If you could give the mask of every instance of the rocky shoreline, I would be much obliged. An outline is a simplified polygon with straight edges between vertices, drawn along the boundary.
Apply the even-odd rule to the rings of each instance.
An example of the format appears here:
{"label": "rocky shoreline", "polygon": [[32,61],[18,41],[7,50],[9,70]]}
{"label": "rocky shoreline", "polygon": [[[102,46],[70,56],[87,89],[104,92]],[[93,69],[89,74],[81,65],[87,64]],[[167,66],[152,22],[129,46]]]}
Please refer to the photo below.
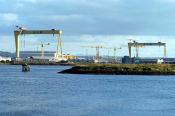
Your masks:
{"label": "rocky shoreline", "polygon": [[75,74],[96,74],[113,75],[175,75],[175,65],[167,64],[89,64],[87,65],[83,65],[75,66],[70,69],[64,70],[58,73]]}

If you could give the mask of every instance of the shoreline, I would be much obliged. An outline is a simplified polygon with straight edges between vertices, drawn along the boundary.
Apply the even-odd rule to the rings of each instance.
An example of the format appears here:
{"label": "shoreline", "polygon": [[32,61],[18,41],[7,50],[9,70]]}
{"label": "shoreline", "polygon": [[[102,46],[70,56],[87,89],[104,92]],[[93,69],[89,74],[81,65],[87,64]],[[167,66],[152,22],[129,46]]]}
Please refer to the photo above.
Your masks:
{"label": "shoreline", "polygon": [[175,65],[167,64],[88,64],[84,65],[81,65],[75,66],[69,69],[64,70],[57,73],[68,74],[88,74],[105,75],[175,75]]}
{"label": "shoreline", "polygon": [[[31,62],[26,62],[28,65],[51,65],[52,66],[52,65],[60,65],[60,66],[75,66],[75,64],[74,63],[60,63],[58,62],[58,63],[31,63]],[[8,65],[21,65],[24,64],[25,62],[12,62],[12,63],[8,63]],[[2,65],[6,65],[6,64],[2,64]],[[1,64],[0,65],[1,65]]]}

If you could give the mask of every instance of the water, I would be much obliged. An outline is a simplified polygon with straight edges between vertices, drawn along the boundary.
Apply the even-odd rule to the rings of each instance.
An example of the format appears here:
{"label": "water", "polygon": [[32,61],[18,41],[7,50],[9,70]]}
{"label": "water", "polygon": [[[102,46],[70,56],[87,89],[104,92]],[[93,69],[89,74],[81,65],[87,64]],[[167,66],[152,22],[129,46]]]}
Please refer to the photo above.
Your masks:
{"label": "water", "polygon": [[0,116],[174,116],[175,112],[175,76],[127,76],[105,75],[81,75],[61,74],[57,74],[57,72],[70,67],[52,66],[31,66],[31,72],[21,72],[21,66],[0,65]]}

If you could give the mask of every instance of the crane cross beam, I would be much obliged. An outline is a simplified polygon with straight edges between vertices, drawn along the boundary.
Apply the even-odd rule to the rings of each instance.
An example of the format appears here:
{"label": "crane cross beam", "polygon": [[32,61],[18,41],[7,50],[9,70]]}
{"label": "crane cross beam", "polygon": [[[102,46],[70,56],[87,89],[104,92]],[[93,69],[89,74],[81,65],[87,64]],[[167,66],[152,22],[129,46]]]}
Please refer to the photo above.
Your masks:
{"label": "crane cross beam", "polygon": [[128,43],[128,45],[133,46],[165,46],[167,44],[165,43],[160,43],[162,42],[154,43],[140,43],[136,42],[134,43]]}
{"label": "crane cross beam", "polygon": [[60,30],[15,30],[14,33],[19,35],[22,34],[20,35],[25,34],[59,34],[63,32]]}

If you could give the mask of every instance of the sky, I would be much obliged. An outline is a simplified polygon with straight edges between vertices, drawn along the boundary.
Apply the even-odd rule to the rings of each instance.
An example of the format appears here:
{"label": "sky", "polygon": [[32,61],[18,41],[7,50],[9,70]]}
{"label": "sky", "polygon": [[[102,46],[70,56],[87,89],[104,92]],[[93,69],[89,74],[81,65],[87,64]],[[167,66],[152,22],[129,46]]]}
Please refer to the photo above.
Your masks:
{"label": "sky", "polygon": [[[15,52],[15,45],[13,32],[16,28],[14,27],[17,25],[24,27],[28,29],[50,29],[54,28],[63,30],[63,49],[64,53],[71,54],[95,54],[95,49],[81,47],[84,46],[91,46],[102,45],[108,47],[114,47],[118,48],[123,45],[122,49],[117,51],[117,55],[121,56],[128,55],[127,43],[130,41],[127,39],[133,39],[139,42],[157,42],[159,41],[167,43],[167,57],[175,57],[175,45],[174,47],[175,39],[175,0],[0,0],[0,41],[0,51],[8,51]],[[49,36],[38,35],[38,36],[31,35],[29,36],[24,36],[20,37],[22,45],[21,46],[21,50],[37,50],[40,43],[51,43],[51,45],[45,47],[45,50],[56,50],[57,37]],[[140,49],[139,55],[143,57],[163,57],[163,47],[145,47]],[[102,55],[113,54],[113,50],[108,51],[107,49],[102,49],[101,52]],[[133,48],[133,57],[136,51]]]}

